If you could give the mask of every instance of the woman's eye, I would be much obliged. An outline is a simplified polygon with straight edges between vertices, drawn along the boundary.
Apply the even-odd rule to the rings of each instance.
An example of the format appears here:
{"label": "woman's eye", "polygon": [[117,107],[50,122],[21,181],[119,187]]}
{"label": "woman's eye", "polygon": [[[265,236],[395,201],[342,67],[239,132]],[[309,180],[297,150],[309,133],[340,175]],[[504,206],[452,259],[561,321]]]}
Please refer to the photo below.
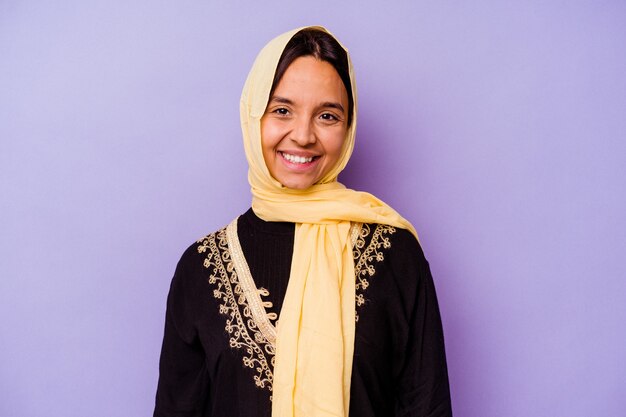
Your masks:
{"label": "woman's eye", "polygon": [[335,121],[339,120],[336,116],[330,113],[324,113],[320,116],[323,120],[330,121]]}
{"label": "woman's eye", "polygon": [[288,109],[284,108],[278,108],[274,110],[273,109],[273,113],[275,113],[279,115],[283,115],[284,116],[289,114],[289,113]]}

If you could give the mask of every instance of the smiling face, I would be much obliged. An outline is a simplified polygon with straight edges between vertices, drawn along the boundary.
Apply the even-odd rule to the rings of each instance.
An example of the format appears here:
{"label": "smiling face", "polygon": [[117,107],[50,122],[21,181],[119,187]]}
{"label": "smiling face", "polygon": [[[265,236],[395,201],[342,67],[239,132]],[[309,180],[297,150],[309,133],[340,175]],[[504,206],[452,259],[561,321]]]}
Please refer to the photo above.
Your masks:
{"label": "smiling face", "polygon": [[320,181],[337,163],[340,158],[348,127],[347,121],[348,99],[346,88],[334,67],[329,63],[310,56],[305,56],[297,59],[289,66],[273,92],[261,121],[261,135],[264,160],[272,176],[285,187],[295,189],[305,189]]}

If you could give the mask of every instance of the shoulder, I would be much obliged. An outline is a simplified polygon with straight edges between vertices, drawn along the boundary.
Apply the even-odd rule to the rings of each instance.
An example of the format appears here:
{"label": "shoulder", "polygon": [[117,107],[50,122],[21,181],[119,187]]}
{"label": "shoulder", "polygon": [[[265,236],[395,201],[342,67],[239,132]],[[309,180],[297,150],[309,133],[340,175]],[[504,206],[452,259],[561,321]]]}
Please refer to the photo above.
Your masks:
{"label": "shoulder", "polygon": [[204,235],[188,246],[181,256],[178,264],[178,268],[186,268],[197,264],[198,259],[203,259],[209,256],[213,253],[217,253],[221,249],[223,249],[226,242],[226,226],[218,230],[208,234]]}
{"label": "shoulder", "polygon": [[426,261],[420,244],[413,234],[408,230],[384,224],[369,223],[367,224],[362,224],[358,237],[355,243],[355,248],[357,251],[367,249],[374,251],[383,252],[395,260],[409,259],[418,260],[422,262]]}
{"label": "shoulder", "polygon": [[422,262],[426,262],[423,250],[417,238],[408,230],[394,227],[395,231],[391,238],[391,246],[392,246],[394,255],[401,257],[407,257]]}
{"label": "shoulder", "polygon": [[202,284],[205,280],[207,269],[211,268],[215,262],[215,258],[221,257],[223,253],[227,248],[225,233],[226,228],[224,227],[216,231],[205,235],[198,239],[187,247],[182,254],[177,264],[174,276],[171,285],[172,289],[179,289],[185,292],[192,291],[194,287]]}
{"label": "shoulder", "polygon": [[434,290],[429,266],[418,240],[407,230],[383,224],[363,224],[357,242],[354,247],[355,267],[357,307],[369,304],[368,308],[363,311],[364,317],[370,317],[377,308],[383,308],[379,311],[392,312],[406,318],[410,317],[419,297],[422,297]]}
{"label": "shoulder", "polygon": [[430,268],[420,244],[416,237],[409,230],[382,224],[364,224],[361,233],[361,241],[355,245],[355,264],[358,273],[366,270],[372,274],[376,272],[387,276],[399,286],[408,290],[416,285],[421,286],[431,279]]}
{"label": "shoulder", "polygon": [[429,267],[419,242],[408,230],[384,224],[368,223],[370,224],[362,224],[353,248],[356,272],[360,274],[372,275],[377,271],[385,270],[398,279],[405,279],[409,276],[415,277],[429,274]]}

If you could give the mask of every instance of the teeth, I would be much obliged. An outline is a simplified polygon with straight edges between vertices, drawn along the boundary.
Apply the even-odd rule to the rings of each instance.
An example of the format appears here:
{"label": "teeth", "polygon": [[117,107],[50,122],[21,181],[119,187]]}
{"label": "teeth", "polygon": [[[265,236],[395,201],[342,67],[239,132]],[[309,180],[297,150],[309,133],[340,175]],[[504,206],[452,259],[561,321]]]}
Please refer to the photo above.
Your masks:
{"label": "teeth", "polygon": [[301,164],[311,162],[313,159],[313,157],[309,157],[307,158],[299,156],[287,154],[288,153],[283,153],[284,158],[293,163],[299,163]]}

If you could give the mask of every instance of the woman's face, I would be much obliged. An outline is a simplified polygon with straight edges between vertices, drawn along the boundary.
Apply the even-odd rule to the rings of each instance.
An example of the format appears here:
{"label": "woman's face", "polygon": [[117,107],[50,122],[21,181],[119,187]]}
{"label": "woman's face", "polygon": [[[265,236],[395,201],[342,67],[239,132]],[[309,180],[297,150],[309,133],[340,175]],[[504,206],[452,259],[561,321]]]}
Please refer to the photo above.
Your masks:
{"label": "woman's face", "polygon": [[285,187],[295,189],[306,189],[321,180],[338,163],[347,131],[348,96],[342,81],[333,66],[327,62],[318,60],[310,55],[297,59],[288,67],[271,96],[264,115],[261,120],[261,135],[264,160],[272,176]]}

